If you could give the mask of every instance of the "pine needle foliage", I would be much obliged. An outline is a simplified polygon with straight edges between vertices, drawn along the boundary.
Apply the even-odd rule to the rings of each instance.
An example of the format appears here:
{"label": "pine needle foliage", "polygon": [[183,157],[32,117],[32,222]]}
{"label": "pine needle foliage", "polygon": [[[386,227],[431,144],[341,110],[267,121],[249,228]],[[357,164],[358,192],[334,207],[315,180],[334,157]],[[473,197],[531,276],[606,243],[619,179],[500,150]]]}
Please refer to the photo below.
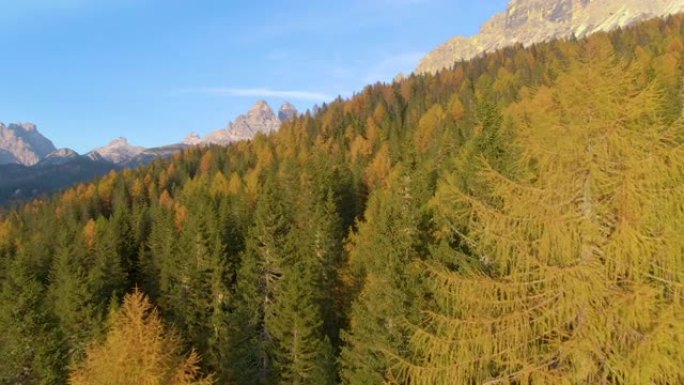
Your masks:
{"label": "pine needle foliage", "polygon": [[446,223],[468,223],[468,231],[456,235],[473,249],[475,257],[487,266],[478,272],[457,272],[433,261],[423,264],[429,272],[434,306],[424,308],[422,322],[413,326],[410,357],[394,356],[397,376],[409,384],[672,384],[684,382],[684,171],[684,147],[681,142],[682,122],[666,123],[662,116],[662,95],[652,82],[644,82],[637,67],[620,62],[612,55],[607,38],[600,36],[590,39],[576,64],[550,87],[543,87],[508,109],[507,117],[518,127],[513,144],[519,155],[516,165],[522,171],[516,180],[505,176],[483,159],[477,175],[487,188],[480,197],[462,190],[452,176],[440,185],[433,206]]}
{"label": "pine needle foliage", "polygon": [[[681,384],[682,360],[682,185],[684,14],[582,39],[556,40],[527,47],[515,46],[487,54],[435,74],[413,75],[391,83],[369,85],[347,100],[339,98],[285,122],[277,132],[227,146],[191,147],[142,167],[123,170],[13,208],[0,208],[0,383],[65,385],[70,366],[84,374],[86,351],[105,351],[109,315],[122,294],[140,286],[156,306],[164,324],[172,325],[184,344],[168,370],[180,367],[190,346],[202,354],[202,373],[216,373],[217,384],[417,384],[542,383]],[[128,358],[136,357],[143,345],[130,347]],[[0,188],[0,202],[16,191]]]}
{"label": "pine needle foliage", "polygon": [[210,385],[214,382],[211,377],[201,377],[199,371],[200,356],[193,351],[187,358],[181,354],[181,343],[177,335],[167,331],[162,323],[156,310],[144,294],[137,290],[125,297],[122,307],[110,315],[108,332],[103,343],[95,343],[87,349],[85,360],[71,371],[69,381],[70,385]]}

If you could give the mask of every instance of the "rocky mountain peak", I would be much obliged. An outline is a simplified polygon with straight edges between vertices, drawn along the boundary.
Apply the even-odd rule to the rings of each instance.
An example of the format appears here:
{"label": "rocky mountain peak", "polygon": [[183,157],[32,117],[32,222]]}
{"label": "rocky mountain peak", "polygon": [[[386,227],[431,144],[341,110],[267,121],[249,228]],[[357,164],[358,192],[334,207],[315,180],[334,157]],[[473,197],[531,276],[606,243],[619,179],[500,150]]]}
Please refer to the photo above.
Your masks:
{"label": "rocky mountain peak", "polygon": [[0,164],[10,164],[14,163],[31,166],[35,164],[50,153],[55,151],[55,147],[51,141],[43,136],[37,129],[36,125],[31,123],[19,123],[6,125],[0,122]]}
{"label": "rocky mountain peak", "polygon": [[258,133],[269,133],[277,130],[280,125],[280,121],[266,101],[260,100],[250,109],[247,115],[241,115],[232,123],[228,125],[228,130],[234,138],[250,139]]}
{"label": "rocky mountain peak", "polygon": [[79,157],[80,155],[72,149],[66,148],[61,148],[52,152],[42,159],[40,161],[37,165],[40,166],[55,165],[59,165],[64,164],[70,161]]}
{"label": "rocky mountain peak", "polygon": [[107,145],[96,149],[85,155],[93,159],[100,158],[111,162],[117,164],[123,163],[133,158],[141,153],[145,150],[143,147],[135,146],[131,145],[125,137],[120,137],[112,141]]}
{"label": "rocky mountain peak", "polygon": [[294,117],[298,114],[298,111],[295,106],[288,102],[283,103],[280,108],[278,113],[278,117],[281,122],[283,122],[290,119]]}
{"label": "rocky mountain peak", "polygon": [[15,124],[10,124],[11,128],[13,125],[13,127],[22,129],[27,132],[37,132],[37,126],[33,123],[19,123]]}
{"label": "rocky mountain peak", "polygon": [[[252,139],[256,134],[261,133],[267,134],[278,130],[281,124],[281,120],[265,100],[258,100],[250,109],[246,114],[239,116],[224,129],[217,130],[202,138],[192,134],[185,139],[183,143],[192,145],[199,144],[214,144],[225,145],[233,142]],[[292,108],[296,114],[296,110],[293,105],[286,106],[284,105],[279,112],[285,109],[283,116],[291,116]]]}
{"label": "rocky mountain peak", "polygon": [[55,157],[74,157],[79,156],[79,154],[73,150],[68,148],[60,148],[48,154],[46,158]]}
{"label": "rocky mountain peak", "polygon": [[601,31],[608,31],[629,25],[648,18],[662,17],[684,11],[684,0],[511,0],[505,12],[496,15],[483,25],[479,34],[470,38],[462,37],[454,37],[431,52],[423,59],[415,71],[419,73],[428,73],[452,66],[456,61],[467,60],[485,53],[509,46],[521,43],[526,46],[553,39],[573,36],[582,37]]}
{"label": "rocky mountain peak", "polygon": [[201,139],[200,135],[195,132],[192,132],[186,136],[182,142],[184,144],[190,145],[194,145],[201,144]]}
{"label": "rocky mountain peak", "polygon": [[273,111],[270,106],[265,100],[261,99],[256,102],[253,107],[251,107],[248,113],[248,115],[267,113],[273,113]]}
{"label": "rocky mountain peak", "polygon": [[97,151],[104,150],[113,150],[117,149],[129,151],[141,151],[145,148],[136,146],[130,144],[127,138],[123,137],[119,137],[112,140],[105,146],[98,148]]}

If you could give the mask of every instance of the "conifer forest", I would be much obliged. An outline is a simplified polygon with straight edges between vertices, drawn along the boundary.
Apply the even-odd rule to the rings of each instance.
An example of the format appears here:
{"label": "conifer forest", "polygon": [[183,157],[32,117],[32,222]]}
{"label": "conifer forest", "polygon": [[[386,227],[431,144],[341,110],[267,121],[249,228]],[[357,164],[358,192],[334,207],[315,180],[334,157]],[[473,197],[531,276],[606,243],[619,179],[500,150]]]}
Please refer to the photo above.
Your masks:
{"label": "conifer forest", "polygon": [[340,98],[284,123],[278,132],[223,147],[193,147],[142,167],[129,169],[0,211],[0,384],[86,385],[293,384],[299,385],[604,384],[684,384],[684,15],[648,21],[614,32],[503,49],[438,72],[370,85],[347,100]]}

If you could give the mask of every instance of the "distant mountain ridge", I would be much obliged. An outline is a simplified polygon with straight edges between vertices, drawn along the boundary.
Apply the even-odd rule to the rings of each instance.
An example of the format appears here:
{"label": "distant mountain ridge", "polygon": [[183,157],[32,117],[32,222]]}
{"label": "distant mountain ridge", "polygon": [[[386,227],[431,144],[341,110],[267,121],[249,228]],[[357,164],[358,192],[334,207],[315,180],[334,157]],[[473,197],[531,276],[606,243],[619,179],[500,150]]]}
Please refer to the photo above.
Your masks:
{"label": "distant mountain ridge", "polygon": [[583,37],[599,31],[608,31],[627,26],[646,19],[684,12],[684,0],[511,0],[505,12],[496,15],[483,25],[479,34],[470,38],[458,36],[439,46],[423,58],[416,70],[417,73],[433,73],[439,70],[450,67],[457,61],[470,59],[484,53],[521,43],[526,46],[541,42],[570,36]]}
{"label": "distant mountain ridge", "polygon": [[51,153],[56,150],[54,144],[40,133],[35,125],[31,123],[19,123],[6,125],[0,122],[0,164],[19,164],[29,166],[34,165]]}
{"label": "distant mountain ridge", "polygon": [[283,121],[291,118],[297,115],[298,111],[291,103],[285,103],[281,106],[277,116],[266,100],[259,100],[245,115],[241,115],[236,118],[234,122],[229,123],[226,128],[213,131],[203,138],[195,133],[191,133],[182,143],[188,145],[209,144],[226,145],[237,141],[248,140],[252,138],[259,133],[267,134],[278,130]]}
{"label": "distant mountain ridge", "polygon": [[120,137],[110,142],[108,145],[96,149],[85,155],[95,159],[104,159],[113,163],[118,164],[124,163],[132,159],[143,152],[146,148],[129,144],[127,139],[123,137]]}
{"label": "distant mountain ridge", "polygon": [[277,116],[265,100],[260,100],[244,115],[240,115],[224,129],[215,131],[203,138],[196,134],[189,135],[183,142],[154,148],[146,148],[130,144],[126,138],[120,137],[103,146],[82,155],[68,148],[56,149],[52,142],[41,134],[34,123],[25,123],[4,125],[0,122],[0,205],[9,200],[20,200],[37,196],[103,175],[110,171],[147,164],[160,157],[167,157],[190,146],[211,144],[224,145],[243,140],[249,140],[259,133],[267,134],[278,130],[283,121],[290,119],[299,114],[291,103],[285,103],[280,107]]}

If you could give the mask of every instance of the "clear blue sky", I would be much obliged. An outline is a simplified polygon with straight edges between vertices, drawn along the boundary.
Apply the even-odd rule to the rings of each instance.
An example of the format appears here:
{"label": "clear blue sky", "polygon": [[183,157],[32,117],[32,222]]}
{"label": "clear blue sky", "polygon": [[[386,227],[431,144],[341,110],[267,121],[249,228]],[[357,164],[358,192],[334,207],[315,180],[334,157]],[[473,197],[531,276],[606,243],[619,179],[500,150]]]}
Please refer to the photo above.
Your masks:
{"label": "clear blue sky", "polygon": [[124,135],[132,143],[149,147],[177,142],[193,130],[203,135],[226,124],[251,106],[257,99],[264,98],[276,109],[286,99],[303,111],[338,95],[347,96],[376,81],[389,81],[399,72],[411,72],[421,56],[453,35],[471,35],[477,33],[480,25],[495,13],[505,9],[507,0],[348,0],[344,1],[120,0],[0,0],[0,122],[35,122],[43,134],[52,139],[57,147],[70,147],[82,153]]}

